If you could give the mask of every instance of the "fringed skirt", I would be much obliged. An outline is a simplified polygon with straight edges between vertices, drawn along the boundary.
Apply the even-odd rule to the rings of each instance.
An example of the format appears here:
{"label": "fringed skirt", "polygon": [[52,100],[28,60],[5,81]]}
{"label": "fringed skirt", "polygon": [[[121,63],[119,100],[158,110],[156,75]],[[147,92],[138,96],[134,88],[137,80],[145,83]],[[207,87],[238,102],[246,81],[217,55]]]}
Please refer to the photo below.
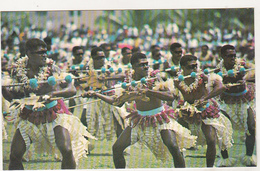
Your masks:
{"label": "fringed skirt", "polygon": [[222,94],[220,100],[220,106],[229,116],[232,123],[233,129],[241,131],[246,133],[248,131],[247,120],[248,115],[247,112],[248,108],[252,107],[251,108],[255,111],[255,85],[252,83],[247,85],[247,92],[244,94],[236,96],[234,95]]}
{"label": "fringed skirt", "polygon": [[90,133],[86,131],[86,127],[82,124],[78,118],[72,115],[62,114],[57,114],[57,118],[54,121],[47,123],[36,125],[27,120],[20,119],[20,120],[17,127],[20,131],[23,138],[25,142],[27,150],[30,146],[32,140],[36,154],[37,153],[41,153],[45,152],[49,154],[53,154],[53,153],[58,150],[54,149],[57,148],[55,141],[54,128],[57,126],[61,126],[66,129],[67,129],[70,135],[73,153],[76,163],[78,163],[78,161],[82,156],[86,157],[86,152],[88,151],[88,147],[89,141],[84,138],[84,136],[88,137],[89,138],[96,139]]}
{"label": "fringed skirt", "polygon": [[8,136],[7,132],[5,128],[6,122],[5,123],[4,118],[2,118],[2,138],[3,140],[7,140]]}
{"label": "fringed skirt", "polygon": [[[232,147],[233,143],[233,139],[232,138],[233,132],[232,125],[229,119],[221,113],[219,113],[219,117],[217,118],[212,118],[202,119],[202,121],[205,125],[209,125],[213,127],[216,130],[217,142],[218,145],[220,150],[228,149],[228,148]],[[205,145],[206,140],[204,135],[201,129],[201,124],[191,123],[193,124],[189,124],[189,129],[191,130],[192,134],[198,136],[197,143],[197,145]]]}
{"label": "fringed skirt", "polygon": [[171,130],[175,132],[178,145],[181,151],[184,148],[189,148],[195,146],[196,142],[196,136],[192,136],[190,131],[179,124],[174,118],[174,114],[173,110],[168,110],[166,106],[161,108],[158,113],[154,115],[144,116],[139,114],[136,110],[132,110],[128,118],[131,119],[132,130],[131,135],[131,144],[139,142],[147,146],[152,152],[156,158],[164,162],[171,156],[167,148],[163,142],[160,134],[161,130]]}
{"label": "fringed skirt", "polygon": [[217,102],[212,99],[210,99],[207,104],[204,108],[197,109],[197,108],[194,104],[190,104],[186,102],[182,105],[180,109],[177,110],[178,117],[183,118],[189,125],[189,129],[191,130],[192,134],[198,136],[197,143],[197,145],[204,145],[206,141],[205,137],[201,129],[201,127],[202,121],[205,125],[209,125],[213,127],[216,131],[218,145],[221,150],[230,148],[232,145],[233,141],[232,137],[233,131],[231,121],[221,112],[217,103]]}
{"label": "fringed skirt", "polygon": [[91,98],[84,98],[87,99],[83,102],[88,104],[83,105],[85,110],[86,108],[86,121],[88,125],[88,131],[93,135],[99,139],[97,140],[102,140],[106,138],[108,140],[112,140],[114,136],[115,137],[117,128],[115,122],[115,121],[118,122],[122,129],[124,129],[124,119],[123,121],[122,117],[124,114],[123,110],[121,110],[121,108],[111,105],[99,99]]}

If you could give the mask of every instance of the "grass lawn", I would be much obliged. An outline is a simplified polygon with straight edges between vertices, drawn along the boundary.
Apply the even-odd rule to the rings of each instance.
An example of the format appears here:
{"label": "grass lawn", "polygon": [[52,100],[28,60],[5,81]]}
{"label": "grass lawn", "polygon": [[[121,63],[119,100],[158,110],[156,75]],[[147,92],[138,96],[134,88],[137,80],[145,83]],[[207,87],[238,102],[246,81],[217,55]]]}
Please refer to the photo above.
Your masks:
{"label": "grass lawn", "polygon": [[[112,146],[116,139],[114,137],[113,141],[90,141],[95,147],[88,156],[87,158],[81,158],[77,167],[77,169],[114,169],[113,159],[112,152]],[[126,151],[129,154],[125,155],[127,168],[131,169],[134,168],[172,168],[174,167],[172,159],[170,158],[164,163],[156,159],[149,149],[137,143],[135,145],[128,147]],[[31,149],[33,155],[28,162],[23,162],[24,168],[27,170],[56,170],[61,168],[61,162],[55,160],[54,156],[48,156],[33,154],[33,148]],[[206,146],[199,146],[197,150],[188,150],[184,151],[186,167],[191,168],[199,168],[206,167],[206,160],[205,156],[206,150]],[[8,141],[2,140],[3,157],[3,170],[7,170],[8,168],[11,140],[14,133],[14,129],[13,124],[7,124],[6,127],[8,135]],[[233,158],[239,159],[241,155],[245,154],[245,147],[244,142],[240,139],[240,135],[235,130],[234,137],[235,143],[231,149],[229,149],[229,156]],[[75,110],[74,115],[80,117],[82,107]],[[220,151],[217,147],[217,153],[215,162],[215,166],[220,157]],[[235,167],[245,167],[238,161]],[[256,154],[256,148],[253,153]]]}
{"label": "grass lawn", "polygon": [[[88,156],[87,158],[81,158],[77,167],[77,169],[113,169],[114,167],[112,153],[112,146],[115,139],[112,141],[92,141],[95,147]],[[160,161],[156,160],[153,154],[146,147],[139,144],[136,144],[127,148],[127,153],[128,153],[125,157],[127,165],[127,168],[170,168],[174,167],[171,157],[164,164]],[[33,154],[29,162],[23,162],[25,170],[47,170],[60,169],[61,162],[55,161],[54,156],[49,156],[39,155]],[[192,168],[205,167],[206,165],[205,156],[206,146],[199,146],[197,150],[188,150],[184,151],[186,167]],[[3,142],[3,170],[7,170],[8,168],[10,149],[11,139],[14,131],[13,124],[8,124],[6,128],[8,133],[8,140]],[[245,147],[243,141],[235,143],[233,147],[229,150],[229,155],[234,158],[238,158],[241,154],[245,154]],[[220,153],[218,149],[216,160],[215,164],[220,158]],[[237,163],[236,167],[244,167],[239,163]],[[235,131],[235,136],[237,133]]]}

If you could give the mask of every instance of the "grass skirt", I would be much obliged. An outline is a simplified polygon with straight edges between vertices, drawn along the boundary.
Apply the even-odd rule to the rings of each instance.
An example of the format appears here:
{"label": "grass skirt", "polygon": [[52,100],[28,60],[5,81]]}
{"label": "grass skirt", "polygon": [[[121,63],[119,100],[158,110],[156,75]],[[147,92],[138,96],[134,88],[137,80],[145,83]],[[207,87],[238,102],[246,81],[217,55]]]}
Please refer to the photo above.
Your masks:
{"label": "grass skirt", "polygon": [[55,126],[61,126],[69,131],[70,134],[73,153],[76,163],[78,163],[78,161],[82,156],[86,157],[86,152],[88,148],[89,141],[84,138],[85,135],[89,138],[96,139],[90,133],[86,131],[86,127],[82,124],[78,118],[72,115],[62,114],[57,114],[57,118],[52,122],[38,125],[37,126],[30,122],[29,121],[20,119],[20,120],[17,127],[19,129],[24,140],[26,145],[26,149],[28,150],[30,146],[30,141],[31,139],[34,146],[35,152],[39,154],[42,153],[52,154],[56,151],[58,151],[54,149],[57,148],[55,141],[54,130]]}
{"label": "grass skirt", "polygon": [[220,102],[220,108],[224,110],[229,116],[232,123],[233,129],[243,132],[247,133],[248,130],[247,121],[248,114],[247,113],[248,108],[250,107],[255,111],[255,86],[253,83],[247,85],[248,92],[245,94],[240,96],[236,96],[222,95]]}
{"label": "grass skirt", "polygon": [[121,116],[123,116],[123,111],[118,107],[113,106],[101,100],[99,100],[92,98],[84,98],[86,99],[84,103],[89,103],[85,105],[84,104],[84,109],[86,109],[86,121],[88,125],[88,131],[93,135],[99,139],[97,140],[102,140],[106,138],[107,140],[111,140],[116,134],[116,126],[114,122],[114,118],[118,122],[120,126],[124,129],[124,122]]}
{"label": "grass skirt", "polygon": [[[210,118],[202,119],[202,121],[205,125],[209,125],[213,127],[216,130],[217,142],[220,149],[221,150],[227,149],[231,147],[232,147],[233,140],[232,137],[233,132],[232,125],[229,119],[220,112],[218,118]],[[204,135],[201,129],[201,124],[200,124],[192,123],[194,124],[189,124],[189,127],[193,135],[194,135],[198,136],[197,143],[197,145],[205,145],[206,140]]]}
{"label": "grass skirt", "polygon": [[169,118],[170,122],[166,123],[165,121],[163,124],[157,124],[156,128],[151,125],[143,128],[142,125],[138,125],[138,124],[132,129],[131,136],[131,144],[133,144],[137,142],[138,141],[141,143],[146,145],[152,152],[156,157],[158,159],[159,159],[164,162],[171,156],[167,148],[164,144],[161,137],[160,131],[163,130],[172,130],[175,132],[178,145],[181,150],[184,148],[189,148],[195,146],[196,142],[196,136],[192,136],[189,130],[181,126],[175,119],[171,118]]}

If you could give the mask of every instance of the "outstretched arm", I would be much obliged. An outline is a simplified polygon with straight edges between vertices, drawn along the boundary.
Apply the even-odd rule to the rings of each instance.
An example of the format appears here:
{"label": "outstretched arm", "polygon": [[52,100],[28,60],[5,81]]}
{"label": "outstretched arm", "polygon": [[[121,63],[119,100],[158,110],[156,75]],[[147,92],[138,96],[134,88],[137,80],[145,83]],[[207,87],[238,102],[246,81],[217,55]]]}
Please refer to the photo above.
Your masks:
{"label": "outstretched arm", "polygon": [[124,80],[125,76],[125,75],[121,73],[119,74],[118,74],[110,76],[102,77],[103,76],[98,77],[99,82],[100,81],[104,81],[119,80]]}
{"label": "outstretched arm", "polygon": [[52,91],[50,94],[52,97],[62,97],[66,98],[76,95],[76,90],[75,86],[71,83],[69,84],[68,85],[68,86],[64,88]]}
{"label": "outstretched arm", "polygon": [[114,105],[112,104],[116,101],[115,100],[114,96],[110,96],[104,95],[94,91],[90,90],[82,94],[82,97],[88,97],[86,98],[96,97],[112,105]]}
{"label": "outstretched arm", "polygon": [[169,92],[171,91],[164,91],[152,90],[148,89],[146,92],[146,95],[149,96],[153,96],[162,100],[168,101],[172,101],[175,100],[174,96]]}
{"label": "outstretched arm", "polygon": [[91,90],[88,91],[82,94],[82,97],[86,97],[88,98],[95,97],[100,99],[106,102],[107,103],[108,103],[115,106],[122,107],[122,105],[126,102],[128,98],[123,95],[118,97],[114,96],[108,96]]}
{"label": "outstretched arm", "polygon": [[10,87],[2,87],[2,94],[5,99],[10,102],[14,99],[17,98],[22,98],[24,95],[25,94],[20,91],[15,91],[10,89]]}
{"label": "outstretched arm", "polygon": [[254,70],[247,71],[244,77],[242,78],[246,81],[250,81],[254,82],[255,80],[255,72],[254,68],[255,70],[255,65],[251,63],[246,63],[246,64],[245,68],[248,69],[252,69]]}

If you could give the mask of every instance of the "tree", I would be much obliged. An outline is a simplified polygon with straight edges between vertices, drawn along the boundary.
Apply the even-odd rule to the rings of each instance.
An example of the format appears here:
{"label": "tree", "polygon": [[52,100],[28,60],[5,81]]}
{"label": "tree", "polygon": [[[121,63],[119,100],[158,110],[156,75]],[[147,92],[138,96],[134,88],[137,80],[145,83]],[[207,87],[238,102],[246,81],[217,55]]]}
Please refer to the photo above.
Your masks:
{"label": "tree", "polygon": [[145,24],[147,24],[154,30],[156,27],[158,23],[163,23],[174,22],[178,22],[178,25],[181,24],[183,15],[181,10],[123,10],[119,11],[104,11],[103,15],[98,17],[97,18],[95,22],[95,23],[103,26],[107,26],[108,30],[112,28],[116,30],[119,28],[121,28],[125,25],[129,26],[130,27],[136,27],[140,32],[142,28],[143,28]]}

